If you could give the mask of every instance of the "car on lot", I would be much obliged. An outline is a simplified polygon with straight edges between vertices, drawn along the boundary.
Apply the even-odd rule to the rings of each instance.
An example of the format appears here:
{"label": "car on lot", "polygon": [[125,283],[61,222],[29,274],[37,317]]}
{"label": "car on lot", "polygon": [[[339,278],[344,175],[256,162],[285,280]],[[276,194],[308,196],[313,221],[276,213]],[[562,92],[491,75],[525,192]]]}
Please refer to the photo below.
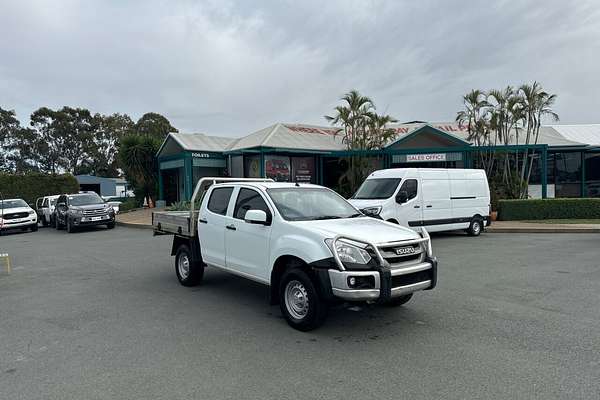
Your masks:
{"label": "car on lot", "polygon": [[64,194],[59,196],[57,200],[53,218],[55,229],[61,229],[65,228],[69,233],[80,227],[101,225],[105,225],[109,229],[115,228],[115,213],[113,208],[103,200],[100,196],[93,192],[88,193]]}
{"label": "car on lot", "polygon": [[53,195],[41,197],[36,200],[36,210],[39,222],[44,226],[49,226],[53,225],[53,215],[57,198],[58,200],[59,195]]}
{"label": "car on lot", "polygon": [[0,234],[4,231],[15,229],[37,231],[38,227],[37,214],[23,199],[5,199],[0,201]]}
{"label": "car on lot", "polygon": [[[279,183],[266,179],[202,178],[193,193],[190,212],[155,212],[152,217],[155,234],[174,233],[171,254],[175,256],[175,272],[182,286],[192,286],[202,281],[205,266],[215,267],[270,286],[270,299],[275,304],[279,303],[282,313],[291,327],[304,331],[314,329],[324,321],[331,303],[342,301],[355,302],[372,302],[400,305],[410,300],[414,292],[433,289],[437,280],[437,261],[432,252],[431,242],[425,228],[419,233],[399,225],[365,216],[337,193],[325,187],[308,184]],[[194,211],[198,201],[200,210]]]}
{"label": "car on lot", "polygon": [[408,227],[426,227],[429,232],[456,230],[464,230],[472,236],[478,236],[490,222],[490,193],[487,178],[484,170],[476,169],[407,168],[380,170],[371,173],[349,201],[363,212],[368,215]]}

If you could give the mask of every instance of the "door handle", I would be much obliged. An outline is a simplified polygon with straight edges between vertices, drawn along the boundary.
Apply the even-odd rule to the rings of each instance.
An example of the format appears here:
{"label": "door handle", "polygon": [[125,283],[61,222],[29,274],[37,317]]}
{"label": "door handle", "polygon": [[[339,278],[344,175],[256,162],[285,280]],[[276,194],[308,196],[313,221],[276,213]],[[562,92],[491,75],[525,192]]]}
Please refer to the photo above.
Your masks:
{"label": "door handle", "polygon": [[417,209],[421,207],[419,205],[415,205],[414,208]]}
{"label": "door handle", "polygon": [[226,227],[227,229],[235,231],[236,229],[235,225],[231,224],[232,225],[227,225]]}
{"label": "door handle", "polygon": [[429,208],[432,208],[432,205],[428,205],[425,207]]}
{"label": "door handle", "polygon": [[201,223],[206,224],[207,222],[207,220],[205,219],[199,219],[198,221]]}

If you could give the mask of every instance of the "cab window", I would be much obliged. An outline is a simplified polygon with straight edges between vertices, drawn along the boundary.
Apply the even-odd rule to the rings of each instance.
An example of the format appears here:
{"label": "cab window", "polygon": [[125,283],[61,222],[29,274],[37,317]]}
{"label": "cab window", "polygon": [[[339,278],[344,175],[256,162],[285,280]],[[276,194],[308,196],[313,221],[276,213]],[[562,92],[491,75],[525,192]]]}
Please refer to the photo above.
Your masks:
{"label": "cab window", "polygon": [[254,190],[249,189],[245,188],[241,188],[238,195],[235,205],[233,217],[237,219],[244,219],[245,215],[248,210],[260,210],[264,211],[267,215],[267,220],[271,220],[270,219],[271,214],[269,209],[264,200],[260,194]]}
{"label": "cab window", "polygon": [[232,187],[225,187],[223,188],[216,188],[212,190],[211,196],[209,200],[207,208],[212,212],[217,214],[224,215],[226,214],[229,202],[233,189]]}
{"label": "cab window", "polygon": [[408,200],[415,198],[417,196],[418,186],[418,181],[415,179],[408,179],[403,182],[403,183],[400,189],[400,191],[404,191],[406,192],[408,196]]}

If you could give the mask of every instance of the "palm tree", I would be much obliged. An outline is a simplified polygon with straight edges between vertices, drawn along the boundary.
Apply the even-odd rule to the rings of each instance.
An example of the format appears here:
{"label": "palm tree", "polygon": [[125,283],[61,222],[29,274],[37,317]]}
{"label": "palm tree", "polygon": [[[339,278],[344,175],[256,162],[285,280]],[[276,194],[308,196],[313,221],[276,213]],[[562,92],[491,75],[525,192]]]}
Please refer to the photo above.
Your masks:
{"label": "palm tree", "polygon": [[[343,104],[334,108],[335,112],[334,116],[325,116],[325,119],[335,126],[339,126],[338,132],[343,135],[343,141],[349,151],[362,150],[374,150],[381,149],[396,133],[386,126],[391,123],[398,121],[389,115],[380,115],[376,113],[376,108],[371,98],[361,95],[357,90],[352,90],[340,98]],[[355,191],[370,171],[371,165],[368,158],[360,153],[348,157],[349,166],[348,170],[340,179],[340,187],[347,183],[349,187],[347,191],[351,193]]]}
{"label": "palm tree", "polygon": [[150,207],[156,195],[157,175],[156,161],[155,156],[160,145],[160,141],[154,137],[150,136],[132,134],[124,137],[121,142],[119,148],[119,157],[124,168],[127,177],[135,187],[142,191],[142,195]]}

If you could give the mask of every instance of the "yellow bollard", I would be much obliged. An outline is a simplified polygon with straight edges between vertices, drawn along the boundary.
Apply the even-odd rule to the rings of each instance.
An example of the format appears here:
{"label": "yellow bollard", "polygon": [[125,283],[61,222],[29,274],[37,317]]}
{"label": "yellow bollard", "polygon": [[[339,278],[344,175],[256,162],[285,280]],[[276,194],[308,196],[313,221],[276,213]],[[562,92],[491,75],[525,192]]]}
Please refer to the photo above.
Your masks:
{"label": "yellow bollard", "polygon": [[11,267],[9,255],[7,253],[3,253],[1,254],[0,255],[0,259],[4,259],[5,261],[5,267],[8,275],[9,274],[10,276],[11,271]]}

